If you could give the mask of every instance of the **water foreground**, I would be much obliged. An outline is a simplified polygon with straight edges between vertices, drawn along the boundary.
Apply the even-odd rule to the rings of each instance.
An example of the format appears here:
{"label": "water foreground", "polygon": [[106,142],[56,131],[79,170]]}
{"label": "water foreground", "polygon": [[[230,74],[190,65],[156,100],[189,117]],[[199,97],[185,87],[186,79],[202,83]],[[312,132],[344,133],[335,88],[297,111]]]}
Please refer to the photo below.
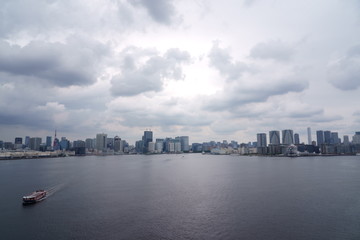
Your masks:
{"label": "water foreground", "polygon": [[[193,154],[184,155],[118,156],[96,157],[97,156],[41,159],[10,160],[0,161],[0,188],[2,192],[0,200],[0,213],[1,239],[360,239],[360,156],[291,158],[231,156],[220,156]],[[22,195],[40,188],[51,189],[51,195],[45,200],[32,206],[22,206]]]}

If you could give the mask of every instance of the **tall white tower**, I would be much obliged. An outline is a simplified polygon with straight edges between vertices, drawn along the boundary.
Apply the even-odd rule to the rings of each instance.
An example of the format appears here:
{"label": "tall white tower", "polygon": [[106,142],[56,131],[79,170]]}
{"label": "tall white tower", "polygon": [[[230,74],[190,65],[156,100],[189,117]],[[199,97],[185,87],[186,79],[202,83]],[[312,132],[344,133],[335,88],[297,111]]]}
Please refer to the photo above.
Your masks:
{"label": "tall white tower", "polygon": [[311,145],[312,143],[311,133],[311,129],[309,126],[307,129],[308,140],[308,144]]}

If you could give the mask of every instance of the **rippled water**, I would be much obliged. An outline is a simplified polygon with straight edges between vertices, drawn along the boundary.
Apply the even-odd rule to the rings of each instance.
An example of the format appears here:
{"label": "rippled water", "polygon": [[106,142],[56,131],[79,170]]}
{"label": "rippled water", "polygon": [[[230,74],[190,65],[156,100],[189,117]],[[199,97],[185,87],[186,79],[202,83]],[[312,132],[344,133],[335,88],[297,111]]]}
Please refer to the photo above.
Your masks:
{"label": "rippled water", "polygon": [[[194,154],[174,155],[85,157],[0,161],[0,239],[360,239],[360,157],[316,157],[294,158],[221,156]],[[32,206],[22,206],[21,197],[39,188],[51,189],[51,195],[45,200]]]}

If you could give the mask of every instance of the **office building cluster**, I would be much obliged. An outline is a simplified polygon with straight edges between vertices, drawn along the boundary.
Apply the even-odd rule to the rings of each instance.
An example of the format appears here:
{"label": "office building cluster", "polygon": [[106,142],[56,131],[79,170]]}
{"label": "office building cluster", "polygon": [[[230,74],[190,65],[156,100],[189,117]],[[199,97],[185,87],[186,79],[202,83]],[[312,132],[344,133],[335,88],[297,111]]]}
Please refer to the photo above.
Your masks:
{"label": "office building cluster", "polygon": [[65,137],[57,138],[56,130],[54,138],[50,136],[46,137],[44,143],[40,137],[31,137],[27,136],[24,138],[16,137],[14,142],[8,142],[0,141],[0,149],[3,153],[12,151],[17,152],[33,151],[44,152],[67,152],[67,155],[84,155],[88,154],[101,155],[126,154],[151,154],[168,153],[199,152],[217,154],[250,154],[269,155],[310,154],[353,154],[360,153],[360,132],[355,132],[351,139],[348,135],[344,135],[342,140],[339,136],[338,132],[325,131],[321,130],[316,130],[316,141],[312,139],[311,129],[307,128],[307,143],[300,141],[300,135],[289,128],[281,131],[273,130],[266,133],[257,133],[255,142],[239,143],[233,140],[229,143],[226,139],[221,142],[214,141],[199,143],[189,143],[189,136],[183,136],[160,138],[155,139],[151,130],[144,131],[142,138],[136,142],[134,146],[117,136],[113,137],[108,137],[107,133],[100,133],[96,134],[95,138],[89,138],[82,140],[70,141]]}
{"label": "office building cluster", "polygon": [[342,140],[339,136],[338,132],[325,131],[321,130],[316,130],[316,141],[312,141],[311,127],[307,128],[307,143],[300,141],[300,136],[298,133],[294,133],[291,129],[282,130],[280,136],[280,131],[276,130],[269,131],[269,144],[267,144],[267,133],[257,133],[256,151],[258,154],[269,155],[287,154],[290,148],[298,153],[309,154],[334,154],[338,155],[345,154],[355,154],[360,152],[360,132],[355,132],[351,142],[348,135],[344,135]]}
{"label": "office building cluster", "polygon": [[156,138],[154,142],[153,133],[151,130],[145,130],[141,140],[136,141],[135,146],[135,152],[138,153],[146,154],[163,153],[177,153],[188,152],[190,151],[189,138],[188,136],[180,136],[173,138]]}

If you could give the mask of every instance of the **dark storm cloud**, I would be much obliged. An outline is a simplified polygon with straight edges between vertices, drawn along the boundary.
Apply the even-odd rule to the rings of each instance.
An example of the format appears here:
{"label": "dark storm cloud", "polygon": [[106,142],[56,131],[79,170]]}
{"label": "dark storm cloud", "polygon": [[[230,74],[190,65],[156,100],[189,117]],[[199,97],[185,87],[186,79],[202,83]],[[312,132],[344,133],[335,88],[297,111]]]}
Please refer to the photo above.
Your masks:
{"label": "dark storm cloud", "polygon": [[85,42],[70,41],[68,44],[58,43],[48,43],[40,41],[33,41],[23,47],[16,45],[11,45],[4,41],[0,41],[0,72],[7,73],[16,76],[22,76],[25,80],[28,76],[32,80],[37,80],[40,82],[47,83],[53,86],[67,87],[73,85],[88,85],[94,83],[96,79],[100,65],[100,56],[106,52],[106,48],[100,44]]}
{"label": "dark storm cloud", "polygon": [[278,40],[279,41],[271,41],[267,42],[259,43],[252,48],[250,53],[250,57],[257,59],[270,59],[280,61],[289,61],[294,53],[294,52],[293,48],[292,48],[286,44]]}
{"label": "dark storm cloud", "polygon": [[349,50],[346,55],[334,63],[331,64],[328,68],[328,81],[335,87],[341,90],[347,91],[354,90],[360,87],[360,45],[356,45]]}
{"label": "dark storm cloud", "polygon": [[226,76],[228,80],[233,80],[237,79],[242,76],[243,73],[250,70],[248,66],[246,64],[239,62],[238,61],[234,62],[229,54],[227,49],[223,49],[219,47],[219,42],[214,42],[213,46],[208,56],[210,60],[210,66],[211,66],[217,69],[222,75]]}
{"label": "dark storm cloud", "polygon": [[128,0],[135,6],[140,6],[144,7],[150,16],[157,22],[168,25],[172,23],[173,19],[176,14],[176,11],[172,0],[150,0],[152,1],[146,0]]}
{"label": "dark storm cloud", "polygon": [[111,79],[112,86],[111,91],[114,96],[133,96],[144,92],[148,92],[152,91],[157,92],[162,90],[164,80],[169,79],[180,80],[184,78],[181,67],[181,64],[186,63],[190,60],[190,55],[186,51],[182,51],[178,49],[169,49],[163,56],[149,52],[150,51],[131,48],[122,53],[126,56],[124,56],[121,74],[116,75]]}

